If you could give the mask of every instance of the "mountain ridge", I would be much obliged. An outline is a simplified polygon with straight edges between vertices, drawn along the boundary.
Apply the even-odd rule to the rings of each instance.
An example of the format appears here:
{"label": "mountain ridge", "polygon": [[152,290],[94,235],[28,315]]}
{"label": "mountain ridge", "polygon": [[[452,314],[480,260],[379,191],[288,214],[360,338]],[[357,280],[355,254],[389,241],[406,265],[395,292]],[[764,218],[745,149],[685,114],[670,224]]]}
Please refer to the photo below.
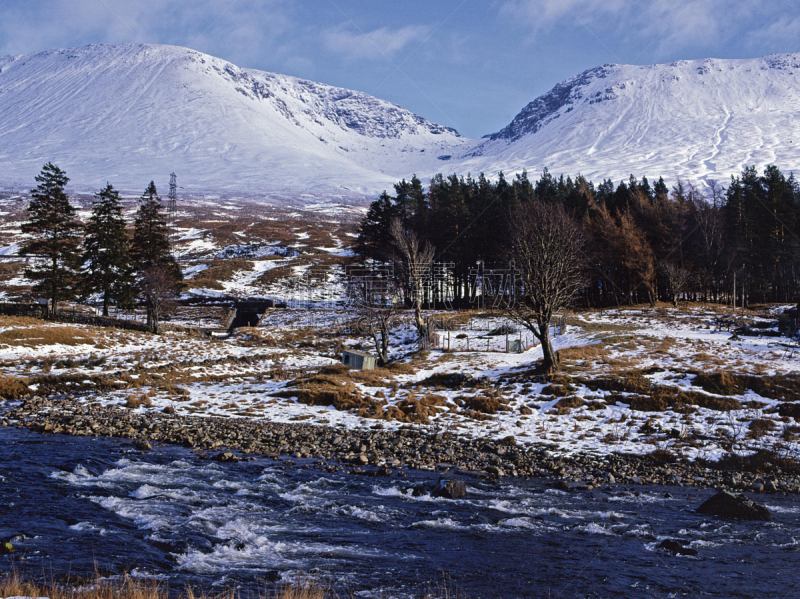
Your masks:
{"label": "mountain ridge", "polygon": [[135,44],[104,44],[0,58],[0,183],[29,183],[47,160],[61,165],[78,188],[99,188],[107,181],[124,190],[143,189],[148,180],[176,171],[185,189],[281,199],[358,198],[372,195],[415,173],[425,178],[439,172],[463,174],[539,172],[546,167],[554,174],[583,175],[590,179],[627,179],[629,175],[708,181],[739,173],[744,166],[775,164],[787,172],[800,167],[800,52],[752,59],[705,59],[657,65],[600,65],[564,80],[526,105],[505,128],[479,139],[470,139],[392,103],[363,93],[289,76],[250,69],[183,47]]}
{"label": "mountain ridge", "polygon": [[123,187],[145,186],[160,163],[165,171],[184,172],[182,180],[198,189],[257,190],[265,186],[276,196],[293,196],[307,191],[313,195],[363,195],[390,185],[397,177],[428,162],[416,155],[460,145],[464,139],[454,130],[426,120],[390,102],[358,92],[288,76],[237,67],[230,63],[193,50],[171,46],[112,44],[0,58],[0,180],[30,180],[46,161],[58,162],[73,179],[90,187],[104,184],[106,178]]}
{"label": "mountain ridge", "polygon": [[548,168],[552,173],[581,174],[591,179],[624,179],[631,174],[706,181],[726,178],[753,164],[760,170],[770,163],[788,171],[800,168],[800,123],[797,118],[800,101],[800,52],[749,59],[714,59],[684,60],[662,65],[628,65],[608,64],[590,69],[561,82],[523,108],[506,128],[487,136],[460,157],[462,168],[495,174],[500,170],[515,172],[529,165]]}

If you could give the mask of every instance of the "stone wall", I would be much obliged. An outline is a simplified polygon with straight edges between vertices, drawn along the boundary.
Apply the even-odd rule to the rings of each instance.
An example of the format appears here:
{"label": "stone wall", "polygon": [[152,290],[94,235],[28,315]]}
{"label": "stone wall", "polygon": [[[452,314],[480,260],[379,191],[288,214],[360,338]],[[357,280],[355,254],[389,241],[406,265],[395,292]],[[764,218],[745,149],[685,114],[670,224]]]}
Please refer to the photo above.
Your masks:
{"label": "stone wall", "polygon": [[63,314],[59,314],[49,319],[57,322],[77,324],[85,324],[146,332],[151,332],[147,325],[139,322],[100,316],[96,316]]}
{"label": "stone wall", "polygon": [[0,315],[11,316],[24,316],[38,318],[43,318],[45,307],[39,304],[19,303],[0,303]]}

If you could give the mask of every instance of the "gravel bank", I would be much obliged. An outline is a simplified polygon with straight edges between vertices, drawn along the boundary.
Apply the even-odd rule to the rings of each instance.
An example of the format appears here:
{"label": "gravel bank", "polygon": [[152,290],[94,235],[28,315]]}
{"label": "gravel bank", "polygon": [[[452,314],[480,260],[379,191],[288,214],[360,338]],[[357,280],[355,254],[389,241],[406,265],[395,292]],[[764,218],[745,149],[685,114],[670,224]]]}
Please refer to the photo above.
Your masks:
{"label": "gravel bank", "polygon": [[492,478],[500,476],[546,478],[556,487],[573,490],[587,490],[613,484],[651,484],[708,487],[738,491],[800,493],[800,470],[768,464],[748,470],[712,467],[684,462],[669,463],[647,456],[621,454],[562,456],[544,447],[533,445],[518,446],[513,438],[498,440],[460,438],[448,433],[435,432],[428,427],[409,427],[393,430],[379,428],[351,430],[298,423],[275,423],[256,419],[183,416],[154,412],[138,413],[125,408],[96,406],[68,398],[34,398],[6,411],[0,419],[1,426],[18,426],[48,434],[119,437],[135,440],[138,448],[145,450],[153,443],[170,443],[194,448],[210,458],[226,461],[237,461],[255,455],[277,458],[283,456],[308,460],[304,464],[330,471],[343,470],[362,474],[401,475],[408,469],[477,474]]}

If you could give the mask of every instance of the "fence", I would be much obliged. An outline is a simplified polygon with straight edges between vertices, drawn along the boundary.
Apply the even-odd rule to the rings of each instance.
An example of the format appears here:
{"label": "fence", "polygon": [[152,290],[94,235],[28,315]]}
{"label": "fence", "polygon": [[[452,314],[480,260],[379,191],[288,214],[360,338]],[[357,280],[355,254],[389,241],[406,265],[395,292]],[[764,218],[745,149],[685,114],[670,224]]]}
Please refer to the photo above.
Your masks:
{"label": "fence", "polygon": [[[465,322],[457,316],[453,317],[444,316],[427,319],[428,337],[422,341],[422,349],[438,349],[453,352],[486,352],[521,353],[539,344],[538,340],[529,330],[506,318],[480,318],[474,317]],[[566,316],[556,316],[550,324],[550,337],[554,338],[564,334],[566,327]]]}

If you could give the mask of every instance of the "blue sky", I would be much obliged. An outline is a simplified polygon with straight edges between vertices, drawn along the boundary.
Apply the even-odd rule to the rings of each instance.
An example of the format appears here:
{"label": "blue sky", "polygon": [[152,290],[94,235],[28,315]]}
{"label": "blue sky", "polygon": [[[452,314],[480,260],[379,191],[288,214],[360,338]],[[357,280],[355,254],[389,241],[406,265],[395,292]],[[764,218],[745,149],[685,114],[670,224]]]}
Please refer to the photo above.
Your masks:
{"label": "blue sky", "polygon": [[505,126],[524,105],[565,78],[603,63],[645,64],[695,58],[748,58],[773,53],[800,51],[800,0],[727,1],[721,0],[654,0],[643,2],[624,0],[0,0],[0,54],[20,54],[95,43],[128,42],[184,45],[228,60],[239,66],[284,73],[370,93],[399,104],[431,120],[456,128],[462,134],[478,138]]}

